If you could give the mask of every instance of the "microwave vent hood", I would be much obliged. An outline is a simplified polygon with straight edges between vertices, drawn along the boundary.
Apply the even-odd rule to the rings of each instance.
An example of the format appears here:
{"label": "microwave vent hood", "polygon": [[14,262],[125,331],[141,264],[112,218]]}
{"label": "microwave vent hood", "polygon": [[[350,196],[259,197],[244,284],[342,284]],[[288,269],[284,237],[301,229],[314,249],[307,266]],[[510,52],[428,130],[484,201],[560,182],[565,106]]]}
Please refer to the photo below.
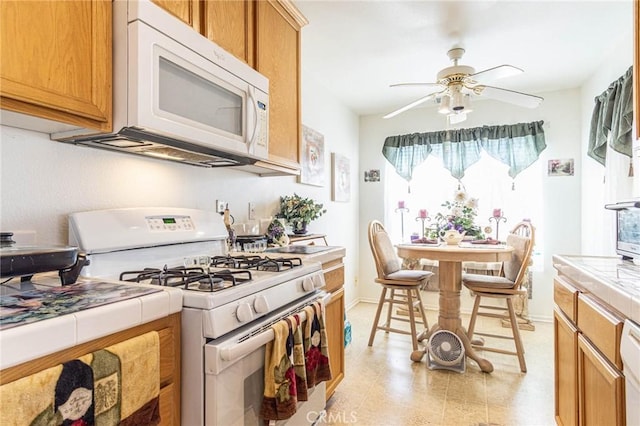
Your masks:
{"label": "microwave vent hood", "polygon": [[96,136],[82,137],[75,137],[59,140],[64,142],[108,150],[136,154],[153,158],[167,160],[202,167],[225,167],[255,164],[259,160],[247,155],[236,154],[159,135],[133,127],[125,127],[116,133]]}

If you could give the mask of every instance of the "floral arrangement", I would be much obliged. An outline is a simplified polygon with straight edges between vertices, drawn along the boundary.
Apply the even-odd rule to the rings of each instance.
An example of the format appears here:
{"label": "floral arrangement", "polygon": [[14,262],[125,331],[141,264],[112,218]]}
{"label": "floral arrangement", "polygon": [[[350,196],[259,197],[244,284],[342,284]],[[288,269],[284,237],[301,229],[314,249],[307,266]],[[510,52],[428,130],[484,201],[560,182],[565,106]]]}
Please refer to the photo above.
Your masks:
{"label": "floral arrangement", "polygon": [[445,208],[446,212],[440,212],[436,214],[434,219],[435,229],[432,229],[430,236],[436,239],[441,231],[452,230],[456,230],[459,232],[465,232],[465,237],[473,237],[476,239],[483,239],[484,235],[480,227],[474,224],[474,220],[477,215],[478,199],[471,197],[463,190],[458,189],[454,194],[454,201],[446,201],[441,206]]}
{"label": "floral arrangement", "polygon": [[280,196],[280,211],[276,216],[276,217],[285,219],[295,229],[302,228],[303,224],[307,224],[323,215],[327,210],[323,208],[323,204],[317,203],[313,200],[309,198],[304,198],[294,193],[294,196]]}

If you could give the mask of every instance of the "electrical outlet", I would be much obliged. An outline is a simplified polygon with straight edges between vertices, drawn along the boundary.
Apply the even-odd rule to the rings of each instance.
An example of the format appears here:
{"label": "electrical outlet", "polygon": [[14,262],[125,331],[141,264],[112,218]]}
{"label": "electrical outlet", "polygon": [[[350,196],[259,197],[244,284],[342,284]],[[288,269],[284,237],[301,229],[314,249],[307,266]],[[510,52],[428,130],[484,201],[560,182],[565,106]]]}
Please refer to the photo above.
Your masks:
{"label": "electrical outlet", "polygon": [[224,213],[224,211],[226,208],[227,204],[225,201],[217,200],[216,203],[216,212],[220,213]]}
{"label": "electrical outlet", "polygon": [[255,205],[253,202],[249,202],[248,211],[248,219],[250,220],[254,220],[255,218]]}

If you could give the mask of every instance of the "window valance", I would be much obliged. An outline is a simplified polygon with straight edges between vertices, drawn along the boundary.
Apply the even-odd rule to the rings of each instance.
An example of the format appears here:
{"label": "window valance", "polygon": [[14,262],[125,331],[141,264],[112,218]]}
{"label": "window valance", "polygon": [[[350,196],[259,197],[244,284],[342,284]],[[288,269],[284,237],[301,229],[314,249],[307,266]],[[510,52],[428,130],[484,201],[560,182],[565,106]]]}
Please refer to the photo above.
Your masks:
{"label": "window valance", "polygon": [[451,173],[454,178],[461,179],[464,175],[465,170],[480,159],[481,150],[485,150],[488,154],[505,164],[509,166],[509,175],[513,178],[519,173],[538,159],[540,153],[546,148],[543,126],[543,120],[529,123],[520,123],[511,125],[487,126],[465,129],[446,130],[426,133],[417,133],[386,137],[382,151],[383,155],[394,167],[399,175],[408,181],[411,180],[413,170],[431,154],[440,158],[445,166]]}
{"label": "window valance", "polygon": [[633,113],[632,92],[633,88],[632,67],[630,67],[625,74],[615,81],[600,95],[595,98],[595,104],[592,116],[588,149],[588,155],[603,165],[605,165],[607,145],[607,140],[612,149],[627,156],[632,157],[632,129]]}

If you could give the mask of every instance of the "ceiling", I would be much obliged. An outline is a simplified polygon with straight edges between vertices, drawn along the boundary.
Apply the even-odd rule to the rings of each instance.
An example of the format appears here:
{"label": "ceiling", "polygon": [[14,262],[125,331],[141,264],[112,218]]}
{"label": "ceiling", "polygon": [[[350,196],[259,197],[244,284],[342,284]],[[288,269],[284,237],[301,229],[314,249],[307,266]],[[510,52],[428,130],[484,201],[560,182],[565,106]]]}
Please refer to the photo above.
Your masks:
{"label": "ceiling", "polygon": [[438,70],[453,65],[445,53],[454,46],[463,47],[466,51],[459,64],[472,66],[478,71],[507,63],[523,69],[525,73],[491,82],[495,86],[544,96],[544,92],[580,87],[602,62],[612,46],[628,42],[629,64],[632,65],[632,0],[584,1],[525,1],[521,0],[441,1],[356,1],[296,0],[296,5],[309,21],[302,31],[302,64],[304,73],[309,73],[358,115],[385,114],[434,91],[423,87],[388,87],[397,82],[435,82]]}

